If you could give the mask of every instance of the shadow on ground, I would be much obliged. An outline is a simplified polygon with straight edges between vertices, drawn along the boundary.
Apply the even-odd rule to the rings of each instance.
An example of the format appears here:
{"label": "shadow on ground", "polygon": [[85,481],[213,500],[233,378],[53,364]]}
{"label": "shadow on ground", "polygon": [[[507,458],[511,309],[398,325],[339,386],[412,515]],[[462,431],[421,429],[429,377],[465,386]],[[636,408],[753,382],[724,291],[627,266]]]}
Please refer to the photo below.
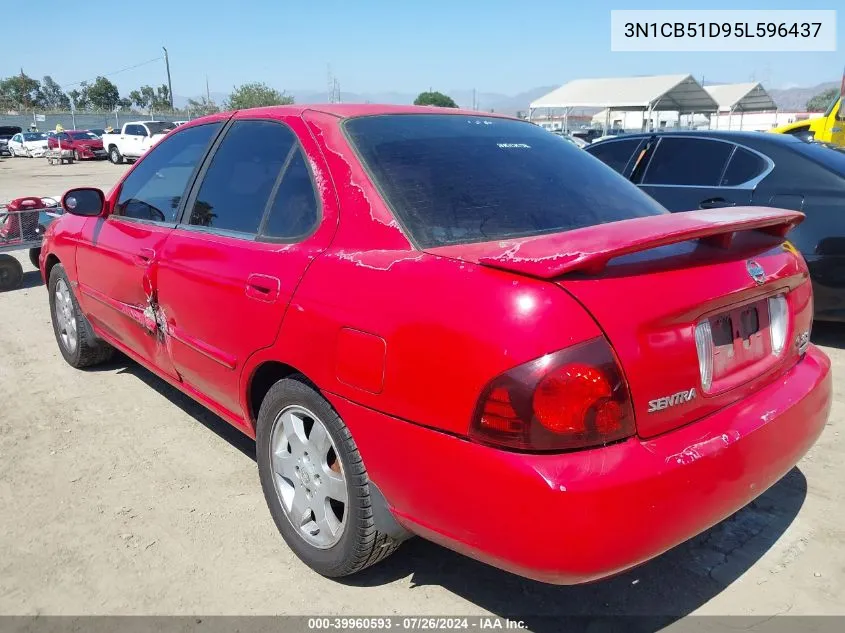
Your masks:
{"label": "shadow on ground", "polygon": [[[527,580],[478,562],[418,538],[408,541],[390,558],[370,569],[340,582],[353,586],[377,586],[410,576],[414,587],[439,586],[499,616],[522,620],[528,630],[549,633],[567,630],[590,630],[656,631],[694,611],[719,594],[758,561],[781,536],[797,515],[807,494],[807,481],[797,466],[754,502],[704,533],[635,569],[610,579],[586,585],[559,587]],[[121,356],[119,360],[102,368],[133,376],[155,389],[204,426],[255,460],[254,442],[194,401],[135,363]],[[554,528],[527,524],[525,530]],[[528,532],[513,538],[531,538]],[[561,547],[575,547],[579,545],[561,543]]]}
{"label": "shadow on ground", "polygon": [[814,321],[812,328],[812,333],[811,338],[813,343],[820,346],[825,346],[840,349],[845,349],[845,323],[833,322],[826,322]]}

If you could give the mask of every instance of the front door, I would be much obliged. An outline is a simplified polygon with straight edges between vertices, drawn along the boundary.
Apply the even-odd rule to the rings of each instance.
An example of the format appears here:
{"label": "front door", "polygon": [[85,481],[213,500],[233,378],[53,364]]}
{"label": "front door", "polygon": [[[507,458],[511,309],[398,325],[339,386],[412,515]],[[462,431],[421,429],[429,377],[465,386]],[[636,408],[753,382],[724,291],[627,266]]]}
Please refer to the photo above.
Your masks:
{"label": "front door", "polygon": [[235,116],[235,122],[225,131],[193,188],[183,219],[164,246],[157,278],[158,300],[172,338],[172,356],[175,367],[186,384],[238,418],[244,417],[239,398],[239,381],[245,361],[253,353],[274,343],[289,301],[309,262],[327,246],[332,233],[320,224],[319,202],[313,185],[309,160],[323,162],[319,152],[308,147],[314,143],[300,117],[284,117],[279,121],[249,120],[248,113]]}
{"label": "front door", "polygon": [[830,138],[830,142],[839,146],[845,147],[845,105],[843,105],[843,98],[840,98],[838,102],[834,107],[834,112],[832,117]]}
{"label": "front door", "polygon": [[726,141],[679,136],[664,136],[644,160],[642,168],[634,171],[632,178],[643,190],[672,212],[704,209],[727,208],[751,204],[753,191],[757,183],[770,170],[771,162],[755,152]]}
{"label": "front door", "polygon": [[80,282],[78,295],[90,320],[143,360],[151,363],[168,375],[175,375],[165,347],[160,315],[155,307],[155,281],[159,258],[176,222],[183,198],[206,150],[223,124],[218,122],[184,129],[161,144],[129,173],[109,202],[111,213],[105,218],[96,218],[87,222],[77,252],[77,269]]}

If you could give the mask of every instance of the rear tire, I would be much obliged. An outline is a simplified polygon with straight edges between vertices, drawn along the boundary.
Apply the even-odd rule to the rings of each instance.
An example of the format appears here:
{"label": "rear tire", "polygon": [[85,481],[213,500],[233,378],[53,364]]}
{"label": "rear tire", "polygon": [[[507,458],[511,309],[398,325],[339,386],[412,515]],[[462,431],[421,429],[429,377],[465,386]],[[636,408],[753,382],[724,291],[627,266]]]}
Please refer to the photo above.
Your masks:
{"label": "rear tire", "polygon": [[[300,559],[313,570],[326,577],[341,577],[356,573],[382,560],[396,550],[400,542],[376,530],[368,475],[354,441],[347,427],[329,403],[300,374],[277,381],[265,396],[259,411],[256,440],[257,460],[262,488],[273,519],[287,544]],[[295,442],[288,442],[290,424],[288,414],[300,420]],[[312,508],[333,514],[329,525],[320,522]],[[346,492],[324,493],[342,478]],[[295,511],[301,495],[305,495],[305,513]],[[326,435],[314,434],[318,426],[325,431]],[[341,506],[343,510],[341,519],[335,509]],[[325,435],[329,438],[332,446],[327,447]],[[345,501],[336,501],[345,494]],[[291,475],[293,467],[297,474]]]}
{"label": "rear tire", "polygon": [[121,164],[124,159],[120,152],[116,146],[112,146],[109,151],[109,160],[114,164]]}
{"label": "rear tire", "polygon": [[110,360],[115,352],[114,348],[96,336],[90,324],[81,311],[62,264],[56,264],[51,268],[48,284],[48,292],[51,316],[55,336],[61,353],[66,362],[76,368],[90,367]]}
{"label": "rear tire", "polygon": [[23,270],[19,261],[10,255],[6,254],[0,254],[0,291],[12,290],[21,287],[23,280]]}

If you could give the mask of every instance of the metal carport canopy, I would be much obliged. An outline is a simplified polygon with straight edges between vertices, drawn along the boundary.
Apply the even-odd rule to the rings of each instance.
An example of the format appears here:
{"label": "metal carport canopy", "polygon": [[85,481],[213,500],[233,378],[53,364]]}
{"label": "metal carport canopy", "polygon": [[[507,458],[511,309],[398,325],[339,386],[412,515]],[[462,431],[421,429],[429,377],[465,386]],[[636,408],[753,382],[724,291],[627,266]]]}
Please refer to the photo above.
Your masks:
{"label": "metal carport canopy", "polygon": [[580,79],[572,81],[536,100],[530,104],[530,109],[587,107],[606,108],[612,110],[633,110],[676,111],[682,113],[702,113],[718,111],[718,104],[704,88],[690,75],[661,75],[618,78]]}
{"label": "metal carport canopy", "polygon": [[760,83],[725,84],[705,86],[705,89],[717,103],[721,112],[758,112],[778,109],[776,104]]}

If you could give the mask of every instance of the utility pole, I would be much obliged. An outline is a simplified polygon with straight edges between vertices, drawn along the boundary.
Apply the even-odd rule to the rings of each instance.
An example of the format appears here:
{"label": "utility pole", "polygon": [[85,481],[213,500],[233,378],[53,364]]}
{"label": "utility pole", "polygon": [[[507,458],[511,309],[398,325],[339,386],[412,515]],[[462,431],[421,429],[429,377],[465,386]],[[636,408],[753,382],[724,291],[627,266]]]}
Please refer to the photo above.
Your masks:
{"label": "utility pole", "polygon": [[169,62],[168,52],[166,48],[162,47],[164,54],[166,66],[168,82],[169,99],[171,111],[174,109],[173,95]]}
{"label": "utility pole", "polygon": [[209,104],[211,103],[209,85],[208,81],[208,77],[207,74],[205,78],[206,82],[206,93],[207,103]]}

